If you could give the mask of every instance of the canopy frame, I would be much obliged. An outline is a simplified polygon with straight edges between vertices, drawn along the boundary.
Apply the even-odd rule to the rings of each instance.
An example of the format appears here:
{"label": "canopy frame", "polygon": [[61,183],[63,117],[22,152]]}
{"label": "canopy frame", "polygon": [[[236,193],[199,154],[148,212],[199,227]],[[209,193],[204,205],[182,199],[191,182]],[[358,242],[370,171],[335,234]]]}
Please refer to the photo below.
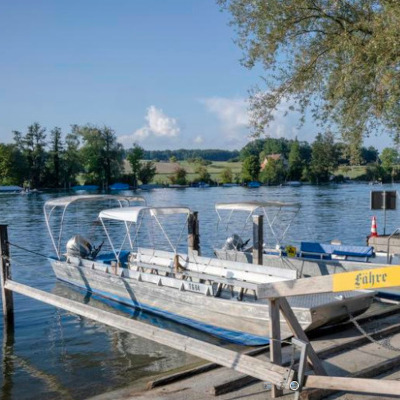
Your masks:
{"label": "canopy frame", "polygon": [[[216,203],[215,209],[218,216],[217,227],[217,231],[219,230],[219,226],[223,221],[221,213],[222,210],[229,211],[225,229],[227,232],[233,215],[234,211],[247,212],[248,214],[243,225],[241,233],[243,233],[249,221],[257,211],[262,210],[262,214],[264,215],[268,225],[276,244],[277,248],[281,248],[282,243],[285,238],[288,231],[300,211],[301,204],[297,202],[290,202],[272,201],[260,202],[254,201],[252,202],[240,202],[220,203]],[[274,228],[279,217],[285,209],[290,216],[289,221],[280,236]],[[273,210],[269,213],[267,211],[267,209]]]}
{"label": "canopy frame", "polygon": [[[144,202],[146,205],[146,200],[141,196],[120,196],[104,194],[98,195],[78,195],[55,198],[46,201],[43,207],[44,217],[45,215],[45,221],[50,238],[58,259],[61,259],[61,243],[64,226],[65,217],[68,207],[72,204],[79,202],[103,201],[108,200],[115,200],[120,208],[128,206],[133,202]],[[54,210],[62,208],[59,231],[56,239],[52,226],[52,217]]]}

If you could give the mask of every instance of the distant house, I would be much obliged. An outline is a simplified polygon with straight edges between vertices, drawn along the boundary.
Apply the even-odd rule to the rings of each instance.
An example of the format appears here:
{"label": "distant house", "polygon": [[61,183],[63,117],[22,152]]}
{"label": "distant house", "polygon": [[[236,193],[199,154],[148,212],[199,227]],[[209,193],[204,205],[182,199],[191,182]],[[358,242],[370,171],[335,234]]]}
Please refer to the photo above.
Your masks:
{"label": "distant house", "polygon": [[279,161],[281,161],[284,167],[287,168],[288,166],[288,162],[285,157],[281,154],[271,154],[266,156],[261,164],[261,170],[263,170],[266,166],[270,160]]}

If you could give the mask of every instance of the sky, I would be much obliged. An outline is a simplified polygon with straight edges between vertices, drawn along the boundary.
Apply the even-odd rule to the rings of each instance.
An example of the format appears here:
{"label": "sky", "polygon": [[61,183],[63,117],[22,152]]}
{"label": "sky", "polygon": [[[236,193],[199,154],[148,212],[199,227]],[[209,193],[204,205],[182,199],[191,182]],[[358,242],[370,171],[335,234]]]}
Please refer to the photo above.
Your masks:
{"label": "sky", "polygon": [[[147,149],[208,148],[239,149],[249,141],[247,91],[253,86],[262,83],[260,77],[264,73],[258,65],[250,71],[239,64],[243,53],[234,42],[235,32],[233,26],[229,26],[230,14],[222,11],[214,0],[5,0],[0,1],[0,142],[12,142],[14,129],[25,133],[28,125],[38,122],[49,131],[56,126],[61,128],[64,134],[69,133],[71,124],[110,126],[126,149],[137,143]],[[286,107],[282,105],[276,112],[275,120],[268,129],[269,136],[312,141],[318,131],[309,118],[303,127],[298,128],[298,115],[284,116]],[[380,145],[372,139],[368,144]]]}

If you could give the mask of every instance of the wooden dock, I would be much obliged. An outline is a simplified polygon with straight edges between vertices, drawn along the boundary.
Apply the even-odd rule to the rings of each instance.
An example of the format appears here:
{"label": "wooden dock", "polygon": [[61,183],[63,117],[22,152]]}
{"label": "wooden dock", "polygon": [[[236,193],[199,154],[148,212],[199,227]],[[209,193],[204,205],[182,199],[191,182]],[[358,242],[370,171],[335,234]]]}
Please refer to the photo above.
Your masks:
{"label": "wooden dock", "polygon": [[[311,343],[328,374],[335,377],[374,378],[377,385],[383,385],[381,378],[400,381],[400,306],[380,303],[376,302],[367,313],[355,320],[370,337],[365,336],[351,321],[337,326],[321,329],[313,334],[311,338]],[[273,399],[271,385],[253,378],[219,366],[213,363],[205,363],[204,365],[188,370],[163,376],[148,382],[146,392],[134,385],[121,390],[103,394],[89,400],[166,399],[182,400],[187,399],[223,400],[230,399]],[[400,394],[384,396],[382,395],[352,394],[328,390],[310,389],[302,391],[299,397],[304,400],[316,400],[326,398],[345,400],[371,400],[400,398]],[[270,357],[268,346],[263,348],[250,350],[255,355],[258,351],[257,359],[267,361]],[[289,365],[293,362],[291,346],[285,346],[282,353],[284,365]],[[282,399],[294,399],[297,394],[285,390]],[[332,378],[327,378],[325,387],[329,387],[329,383]],[[294,359],[295,364],[298,360],[298,354]]]}

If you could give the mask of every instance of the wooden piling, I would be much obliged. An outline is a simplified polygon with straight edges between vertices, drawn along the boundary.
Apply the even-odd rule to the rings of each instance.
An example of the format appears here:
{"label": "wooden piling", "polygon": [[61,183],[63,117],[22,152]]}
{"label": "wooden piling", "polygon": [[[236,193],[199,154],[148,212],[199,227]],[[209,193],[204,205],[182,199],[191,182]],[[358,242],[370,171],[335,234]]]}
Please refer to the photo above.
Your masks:
{"label": "wooden piling", "polygon": [[[278,365],[282,365],[281,335],[280,326],[280,316],[279,299],[270,299],[269,303],[270,325],[270,338],[271,336],[270,345],[270,361]],[[273,385],[271,394],[273,398],[281,397],[283,395],[283,391],[277,386]]]}
{"label": "wooden piling", "polygon": [[194,251],[196,251],[199,256],[201,255],[200,250],[200,239],[199,228],[198,213],[199,212],[195,211],[189,214],[188,223],[188,246],[189,254]]}
{"label": "wooden piling", "polygon": [[262,265],[263,263],[263,215],[253,215],[253,264]]}
{"label": "wooden piling", "polygon": [[10,256],[9,249],[8,236],[7,225],[2,224],[0,227],[0,271],[1,289],[3,310],[3,314],[5,325],[13,325],[14,321],[14,315],[13,294],[11,290],[5,288],[6,280],[11,279],[11,267],[9,257]]}

